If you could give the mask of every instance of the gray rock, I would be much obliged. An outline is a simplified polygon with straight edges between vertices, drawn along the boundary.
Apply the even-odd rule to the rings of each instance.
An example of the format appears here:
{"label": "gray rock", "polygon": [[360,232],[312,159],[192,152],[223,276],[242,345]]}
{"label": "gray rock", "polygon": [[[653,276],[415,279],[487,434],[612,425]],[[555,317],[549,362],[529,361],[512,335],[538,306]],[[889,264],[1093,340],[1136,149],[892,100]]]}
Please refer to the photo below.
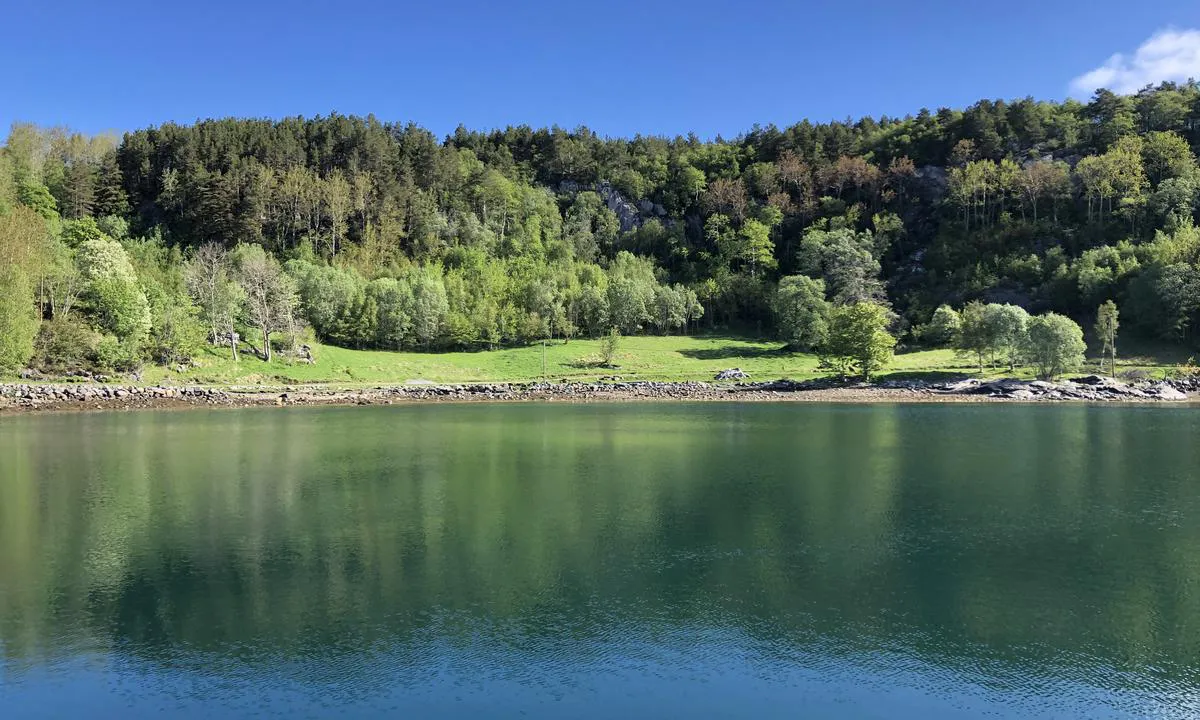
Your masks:
{"label": "gray rock", "polygon": [[617,216],[621,232],[629,232],[641,226],[641,218],[638,209],[606,181],[600,183],[597,188],[598,193],[607,206]]}
{"label": "gray rock", "polygon": [[1146,394],[1157,398],[1161,400],[1176,401],[1188,400],[1188,396],[1168,383],[1164,382],[1157,384],[1146,390]]}

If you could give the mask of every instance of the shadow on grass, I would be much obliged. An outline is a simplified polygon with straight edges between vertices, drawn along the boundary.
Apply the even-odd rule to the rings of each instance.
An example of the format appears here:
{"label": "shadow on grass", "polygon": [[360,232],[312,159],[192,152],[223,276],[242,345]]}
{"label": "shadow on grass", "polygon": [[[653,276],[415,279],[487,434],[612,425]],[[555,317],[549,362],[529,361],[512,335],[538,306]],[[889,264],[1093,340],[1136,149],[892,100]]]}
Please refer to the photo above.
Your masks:
{"label": "shadow on grass", "polygon": [[773,348],[756,348],[743,345],[731,345],[713,348],[695,349],[684,349],[677,351],[681,355],[691,359],[702,360],[768,358],[783,358],[794,354],[784,346]]}
{"label": "shadow on grass", "polygon": [[1135,338],[1122,342],[1118,349],[1118,368],[1123,364],[1152,365],[1179,365],[1200,359],[1200,353],[1193,348],[1171,344],[1165,342]]}

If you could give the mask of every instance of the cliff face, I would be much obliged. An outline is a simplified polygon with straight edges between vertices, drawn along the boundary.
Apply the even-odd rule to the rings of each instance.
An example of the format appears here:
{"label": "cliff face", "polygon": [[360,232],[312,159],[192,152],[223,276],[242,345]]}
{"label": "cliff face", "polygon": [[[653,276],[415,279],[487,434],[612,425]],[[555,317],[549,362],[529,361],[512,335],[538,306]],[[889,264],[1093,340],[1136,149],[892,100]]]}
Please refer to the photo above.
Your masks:
{"label": "cliff face", "polygon": [[621,232],[628,232],[638,228],[650,219],[659,219],[665,222],[667,215],[665,208],[660,204],[644,199],[635,204],[626,198],[608,181],[602,181],[590,188],[571,181],[567,181],[560,184],[557,189],[560,194],[572,194],[587,190],[594,190],[606,205],[617,217]]}

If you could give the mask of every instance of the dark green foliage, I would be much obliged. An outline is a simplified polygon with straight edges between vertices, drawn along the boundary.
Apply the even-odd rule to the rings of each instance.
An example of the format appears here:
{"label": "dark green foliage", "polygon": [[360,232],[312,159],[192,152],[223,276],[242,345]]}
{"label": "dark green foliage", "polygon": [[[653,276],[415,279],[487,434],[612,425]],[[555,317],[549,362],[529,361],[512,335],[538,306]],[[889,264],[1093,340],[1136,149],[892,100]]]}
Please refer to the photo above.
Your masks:
{"label": "dark green foliage", "polygon": [[[179,344],[198,304],[210,339],[266,325],[293,338],[302,320],[324,341],[352,347],[480,349],[584,334],[678,332],[697,322],[765,335],[775,331],[796,347],[815,346],[820,312],[796,315],[798,282],[822,281],[833,306],[873,302],[897,313],[897,329],[925,343],[967,343],[978,360],[1013,359],[1013,341],[986,344],[965,316],[963,333],[930,322],[935,308],[978,300],[1089,318],[1106,300],[1122,303],[1130,328],[1192,342],[1200,257],[1193,224],[1200,205],[1200,86],[1167,83],[1127,97],[1099,90],[1089,103],[984,100],[964,109],[921,110],[913,116],[754,129],[732,140],[679,137],[601,138],[590,131],[517,127],[479,133],[460,128],[444,140],[417,126],[340,115],[272,120],[219,119],[131,131],[119,142],[17,126],[0,156],[0,207],[25,204],[43,217],[70,249],[108,238],[128,245],[150,235],[175,252],[166,263],[190,262],[187,283],[138,276],[115,287],[91,279],[78,309],[112,332],[117,316],[100,312],[100,289],[112,292],[110,311],[135,315],[142,351],[161,358],[186,356]],[[234,266],[194,261],[202,246],[210,259],[248,244],[264,248],[256,266],[284,284],[296,281],[300,313],[261,305],[254,313],[236,291]],[[147,333],[135,296],[147,295],[151,328]],[[181,286],[190,296],[181,315],[166,311],[182,299]],[[285,278],[270,263],[289,264]]]}
{"label": "dark green foliage", "polygon": [[821,347],[827,337],[830,306],[825,297],[825,282],[802,275],[782,278],[779,283],[774,303],[779,336],[791,349],[809,351]]}
{"label": "dark green foliage", "polygon": [[42,324],[35,342],[35,351],[33,364],[42,369],[53,372],[67,372],[85,369],[94,359],[101,336],[78,316],[64,316]]}

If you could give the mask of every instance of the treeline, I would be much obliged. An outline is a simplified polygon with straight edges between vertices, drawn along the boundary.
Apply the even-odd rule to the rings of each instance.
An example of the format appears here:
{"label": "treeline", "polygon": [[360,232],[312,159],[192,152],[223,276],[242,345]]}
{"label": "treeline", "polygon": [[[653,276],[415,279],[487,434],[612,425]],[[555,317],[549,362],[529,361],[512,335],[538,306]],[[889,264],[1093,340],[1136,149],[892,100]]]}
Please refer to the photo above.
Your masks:
{"label": "treeline", "polygon": [[[60,347],[59,328],[88,329],[134,358],[181,354],[161,351],[166,309],[213,335],[218,322],[186,277],[201,248],[224,249],[228,282],[241,288],[237,256],[255,245],[277,264],[294,300],[288,326],[309,325],[322,340],[358,348],[480,348],[576,334],[675,332],[702,323],[758,334],[789,333],[790,299],[816,291],[837,308],[871,301],[892,309],[894,335],[913,345],[939,305],[984,301],[1064,314],[1088,324],[1099,304],[1117,301],[1131,331],[1188,343],[1200,318],[1200,241],[1194,223],[1200,204],[1200,87],[1167,83],[1126,97],[1100,89],[1089,102],[983,101],[963,110],[922,111],[913,116],[753,129],[734,140],[675,137],[602,138],[587,130],[513,128],[483,133],[460,128],[442,140],[418,127],[336,115],[311,119],[206,121],[137,130],[119,140],[16,125],[0,155],[0,198],[5,246],[42,247],[4,270],[6,323],[27,336],[31,316],[38,348]],[[110,241],[124,250],[152,318],[138,349],[114,332],[88,276],[85,241]],[[86,289],[65,311],[49,287],[64,285]],[[243,331],[256,326],[242,302],[232,320]],[[9,368],[21,364],[22,352],[7,352]]]}

